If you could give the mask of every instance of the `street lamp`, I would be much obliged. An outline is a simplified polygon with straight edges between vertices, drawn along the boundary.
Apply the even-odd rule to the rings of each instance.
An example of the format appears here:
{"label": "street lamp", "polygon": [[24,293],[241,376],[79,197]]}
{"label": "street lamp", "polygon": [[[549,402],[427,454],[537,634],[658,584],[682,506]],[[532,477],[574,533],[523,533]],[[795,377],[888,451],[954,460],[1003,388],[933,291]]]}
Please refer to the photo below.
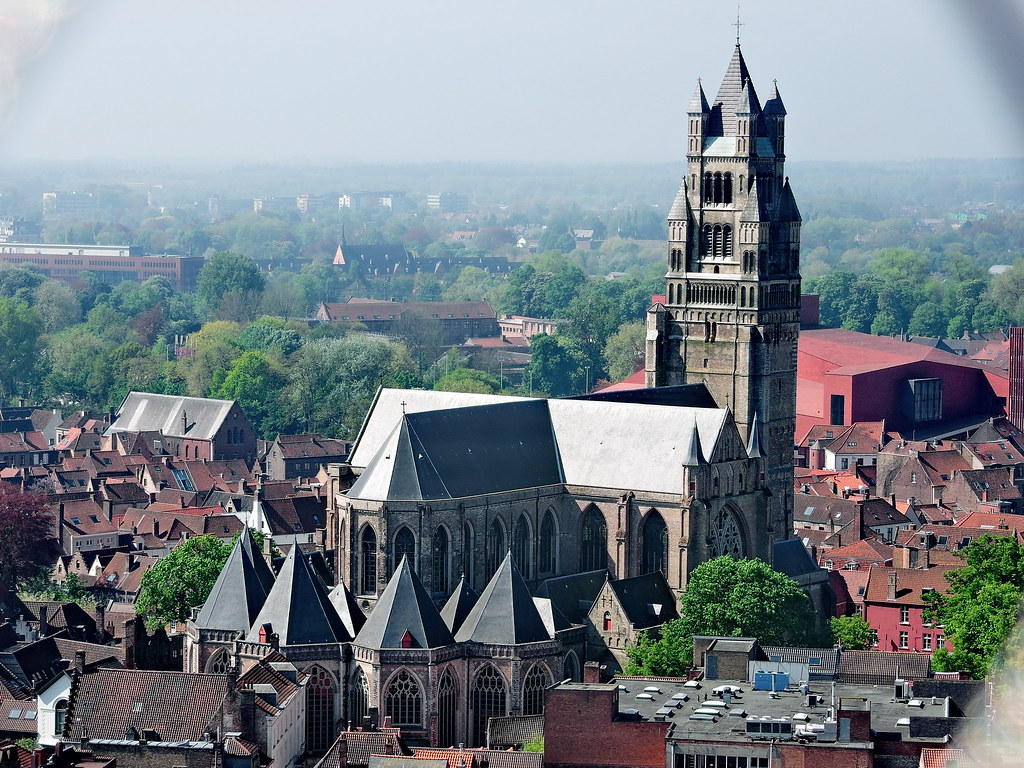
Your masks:
{"label": "street lamp", "polygon": [[585,383],[586,381],[585,387],[584,394],[589,394],[589,383],[590,365],[585,366],[585,370],[586,374]]}

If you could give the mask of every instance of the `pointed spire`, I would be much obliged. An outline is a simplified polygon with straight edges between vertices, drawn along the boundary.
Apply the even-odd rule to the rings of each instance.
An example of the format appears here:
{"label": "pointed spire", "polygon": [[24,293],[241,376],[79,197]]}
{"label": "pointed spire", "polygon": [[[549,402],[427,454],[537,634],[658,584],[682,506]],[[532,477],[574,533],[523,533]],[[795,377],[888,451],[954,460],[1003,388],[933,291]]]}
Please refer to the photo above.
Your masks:
{"label": "pointed spire", "polygon": [[274,575],[258,550],[247,527],[239,535],[207,599],[196,618],[196,625],[201,628],[247,632],[261,610],[274,583]]}
{"label": "pointed spire", "polygon": [[758,189],[757,178],[752,176],[745,206],[740,220],[744,222],[758,222],[767,221],[768,217],[767,210],[761,201]]}
{"label": "pointed spire", "polygon": [[457,642],[471,641],[492,644],[509,645],[550,640],[551,636],[509,551],[488,583],[477,602],[455,635]]}
{"label": "pointed spire", "polygon": [[778,115],[785,116],[787,113],[777,86],[777,81],[773,81],[773,86],[768,99],[764,105],[763,112],[767,115]]}
{"label": "pointed spire", "polygon": [[695,414],[693,421],[689,444],[681,460],[682,466],[692,467],[708,464],[702,450],[696,416]]}
{"label": "pointed spire", "polygon": [[720,113],[721,125],[717,126],[715,135],[734,135],[736,128],[736,121],[737,105],[745,86],[749,86],[749,93],[747,99],[759,104],[746,63],[744,59],[739,45],[737,44],[718,92],[714,101],[714,106]]}
{"label": "pointed spire", "polygon": [[406,647],[433,648],[454,644],[451,633],[409,563],[407,557],[403,556],[402,560],[378,600],[376,605],[354,641],[356,645],[377,650],[388,648],[394,649]]}
{"label": "pointed spire", "polygon": [[766,455],[763,445],[759,415],[756,410],[751,424],[747,445],[747,453],[749,458],[764,458]]}
{"label": "pointed spire", "polygon": [[342,580],[331,590],[328,596],[349,634],[354,638],[366,623],[366,618],[353,595]]}
{"label": "pointed spire", "polygon": [[701,82],[699,79],[697,86],[687,110],[688,115],[705,115],[710,113],[711,109],[706,98]]}
{"label": "pointed spire", "polygon": [[469,586],[463,576],[442,609],[440,614],[445,623],[452,632],[457,632],[479,598],[478,593]]}
{"label": "pointed spire", "polygon": [[689,221],[692,211],[688,197],[688,189],[686,180],[684,176],[669,212],[667,219],[671,221],[676,220]]}
{"label": "pointed spire", "polygon": [[793,222],[801,222],[802,218],[798,209],[796,201],[791,189],[788,176],[784,182],[779,206],[780,218],[782,221]]}
{"label": "pointed spire", "polygon": [[325,589],[306,561],[297,542],[292,545],[273,586],[248,635],[248,641],[258,641],[261,627],[269,625],[272,631],[277,634],[282,646],[340,642],[346,642],[352,639],[331,602]]}
{"label": "pointed spire", "polygon": [[760,113],[761,109],[757,96],[750,81],[745,80],[736,105],[736,114],[741,115],[756,115]]}

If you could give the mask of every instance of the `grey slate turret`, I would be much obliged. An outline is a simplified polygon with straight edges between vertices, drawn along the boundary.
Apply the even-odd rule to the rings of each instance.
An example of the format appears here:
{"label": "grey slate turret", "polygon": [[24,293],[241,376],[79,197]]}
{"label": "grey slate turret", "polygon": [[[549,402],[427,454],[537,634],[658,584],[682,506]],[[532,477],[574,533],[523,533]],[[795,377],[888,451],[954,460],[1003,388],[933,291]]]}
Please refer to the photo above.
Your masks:
{"label": "grey slate turret", "polygon": [[688,115],[705,115],[710,113],[711,109],[702,87],[702,83],[698,80],[697,86],[687,110]]}
{"label": "grey slate turret", "polygon": [[453,633],[457,632],[479,598],[479,594],[469,586],[463,576],[441,610],[440,614],[445,623]]}
{"label": "grey slate turret", "polygon": [[314,574],[300,550],[299,544],[295,543],[289,552],[273,586],[247,637],[248,641],[259,641],[261,629],[269,625],[270,631],[278,635],[281,646],[347,642],[352,638],[334,607],[319,578]]}
{"label": "grey slate turret", "polygon": [[798,209],[796,201],[791,189],[788,176],[786,177],[783,186],[779,207],[780,217],[782,221],[789,222],[801,222],[802,218]]}
{"label": "grey slate turret", "polygon": [[356,645],[369,649],[434,648],[454,644],[452,635],[408,561],[404,555],[401,562],[392,576],[367,620],[354,641]]}
{"label": "grey slate turret", "polygon": [[755,411],[751,425],[747,443],[747,455],[751,458],[764,458],[766,454],[763,446],[759,414]]}
{"label": "grey slate turret", "polygon": [[550,640],[550,635],[528,589],[509,551],[483,591],[480,598],[455,635],[456,642],[470,641],[489,644],[512,645]]}
{"label": "grey slate turret", "polygon": [[[745,84],[752,81],[739,45],[737,43],[726,72],[712,106],[713,125],[709,126],[709,135],[735,135],[737,106]],[[751,83],[750,88],[750,95],[756,102],[757,98]]]}
{"label": "grey slate turret", "polygon": [[696,417],[695,416],[689,444],[686,451],[681,458],[681,465],[689,467],[693,467],[707,464],[701,445]]}
{"label": "grey slate turret", "polygon": [[366,617],[359,606],[354,596],[342,580],[329,593],[330,602],[334,607],[350,635],[354,638],[364,625],[366,621]]}
{"label": "grey slate turret", "polygon": [[685,177],[679,188],[668,215],[667,219],[671,221],[687,221],[691,218],[692,209],[689,202],[687,185]]}
{"label": "grey slate turret", "polygon": [[774,83],[768,99],[764,105],[763,112],[767,115],[780,115],[785,116],[787,113],[776,83]]}
{"label": "grey slate turret", "polygon": [[259,551],[249,531],[246,527],[238,537],[205,603],[197,615],[196,624],[200,629],[234,630],[247,633],[263,606],[274,584],[274,575]]}

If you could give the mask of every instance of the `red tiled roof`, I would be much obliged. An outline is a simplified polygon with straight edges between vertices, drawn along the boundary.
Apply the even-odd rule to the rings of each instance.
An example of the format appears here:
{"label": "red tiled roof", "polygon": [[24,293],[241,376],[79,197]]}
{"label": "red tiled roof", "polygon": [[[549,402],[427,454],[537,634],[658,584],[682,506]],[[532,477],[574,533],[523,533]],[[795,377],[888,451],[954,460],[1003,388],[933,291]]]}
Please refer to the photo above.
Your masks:
{"label": "red tiled roof", "polygon": [[[936,566],[926,570],[880,566],[875,566],[870,569],[865,598],[867,602],[916,606],[923,607],[922,595],[926,590],[945,591],[949,586],[945,575],[952,569],[944,566]],[[897,577],[895,600],[888,599],[888,578],[891,573],[895,573]]]}
{"label": "red tiled roof", "polygon": [[843,559],[883,563],[892,560],[892,547],[874,539],[866,539],[851,544],[828,550],[822,555],[820,559],[838,560]]}
{"label": "red tiled roof", "polygon": [[1024,530],[1024,515],[1001,512],[997,513],[973,511],[953,523],[952,528],[965,528],[992,529],[1010,531],[1015,530]]}
{"label": "red tiled roof", "polygon": [[971,759],[963,749],[955,748],[926,748],[921,749],[919,768],[949,768],[952,764],[958,768],[974,768],[980,764]]}

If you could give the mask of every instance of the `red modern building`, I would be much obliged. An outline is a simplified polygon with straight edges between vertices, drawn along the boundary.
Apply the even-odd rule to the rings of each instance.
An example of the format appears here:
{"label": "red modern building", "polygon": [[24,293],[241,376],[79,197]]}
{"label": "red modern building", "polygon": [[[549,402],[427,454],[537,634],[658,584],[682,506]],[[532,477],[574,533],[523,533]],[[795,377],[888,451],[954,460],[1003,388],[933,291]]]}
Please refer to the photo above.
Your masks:
{"label": "red modern building", "polygon": [[951,353],[897,339],[837,329],[801,330],[798,349],[797,434],[802,436],[815,424],[851,424],[855,422],[884,421],[887,429],[929,435],[948,427],[966,426],[1003,413],[1009,393],[1009,380],[1006,372]]}

